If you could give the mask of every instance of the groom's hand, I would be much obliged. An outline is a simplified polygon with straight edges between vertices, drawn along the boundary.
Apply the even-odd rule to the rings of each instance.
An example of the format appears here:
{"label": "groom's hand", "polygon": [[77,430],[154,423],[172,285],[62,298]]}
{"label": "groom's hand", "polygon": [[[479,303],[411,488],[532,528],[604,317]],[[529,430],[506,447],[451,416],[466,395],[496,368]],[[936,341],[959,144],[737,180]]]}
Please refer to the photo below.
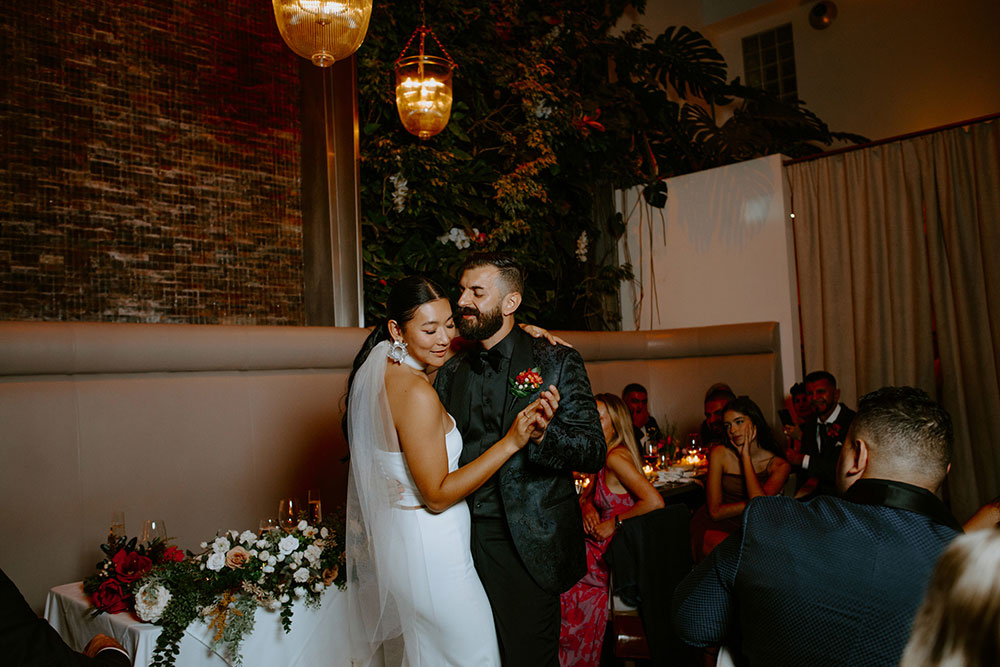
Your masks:
{"label": "groom's hand", "polygon": [[536,425],[530,437],[531,442],[540,443],[544,437],[545,431],[554,416],[559,404],[560,396],[558,390],[554,385],[550,385],[548,389],[540,393],[540,402],[538,410],[538,415],[541,419],[536,421]]}

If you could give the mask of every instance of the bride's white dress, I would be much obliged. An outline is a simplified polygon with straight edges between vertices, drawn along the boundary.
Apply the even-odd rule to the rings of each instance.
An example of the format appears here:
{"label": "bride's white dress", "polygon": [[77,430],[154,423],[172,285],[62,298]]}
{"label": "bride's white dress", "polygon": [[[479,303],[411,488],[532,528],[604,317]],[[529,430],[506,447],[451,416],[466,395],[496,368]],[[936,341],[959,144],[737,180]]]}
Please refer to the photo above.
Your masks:
{"label": "bride's white dress", "polygon": [[[473,563],[470,548],[471,518],[467,502],[459,501],[443,512],[435,513],[425,508],[402,453],[381,451],[377,455],[378,464],[384,474],[399,485],[401,493],[391,512],[391,532],[398,540],[398,546],[390,555],[388,589],[404,607],[412,605],[412,619],[403,622],[404,654],[403,665],[410,667],[467,667],[500,665],[497,640],[491,608]],[[462,437],[452,418],[452,427],[445,437],[450,472],[456,470],[462,447]]]}

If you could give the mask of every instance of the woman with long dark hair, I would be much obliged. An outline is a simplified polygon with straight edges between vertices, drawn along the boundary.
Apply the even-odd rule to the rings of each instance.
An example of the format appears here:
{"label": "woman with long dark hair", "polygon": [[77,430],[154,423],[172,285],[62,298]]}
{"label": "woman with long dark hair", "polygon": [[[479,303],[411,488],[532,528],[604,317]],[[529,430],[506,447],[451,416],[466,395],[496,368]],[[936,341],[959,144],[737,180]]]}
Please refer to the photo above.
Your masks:
{"label": "woman with long dark hair", "polygon": [[470,549],[470,512],[463,499],[490,478],[507,459],[543,430],[558,405],[558,394],[548,391],[518,414],[505,436],[476,459],[461,468],[457,467],[463,439],[426,375],[447,360],[454,329],[450,303],[439,286],[422,277],[408,277],[395,284],[388,298],[386,321],[375,328],[356,357],[349,381],[346,428],[351,455],[347,516],[347,561],[353,661],[366,665],[373,652],[383,645],[388,666],[401,662],[411,667],[449,665],[499,665],[499,655],[491,608],[474,567]]}
{"label": "woman with long dark hair", "polygon": [[725,442],[712,448],[709,458],[709,468],[706,486],[706,510],[709,521],[703,516],[693,518],[693,524],[699,528],[692,531],[695,538],[695,559],[706,556],[718,544],[739,526],[739,520],[750,499],[764,495],[776,495],[782,491],[792,468],[782,456],[782,452],[758,405],[747,396],[739,396],[728,403],[724,409],[723,422],[727,437]]}

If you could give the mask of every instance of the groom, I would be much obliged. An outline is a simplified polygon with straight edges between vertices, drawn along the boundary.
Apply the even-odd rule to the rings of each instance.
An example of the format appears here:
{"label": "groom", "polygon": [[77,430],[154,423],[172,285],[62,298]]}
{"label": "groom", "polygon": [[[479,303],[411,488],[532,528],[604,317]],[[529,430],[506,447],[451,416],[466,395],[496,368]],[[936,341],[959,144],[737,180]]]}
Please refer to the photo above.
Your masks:
{"label": "groom", "polygon": [[[480,345],[451,359],[437,374],[436,387],[442,402],[456,421],[464,440],[461,465],[473,460],[504,435],[518,412],[552,384],[561,395],[557,411],[544,432],[506,462],[496,474],[468,498],[472,516],[472,555],[493,610],[505,666],[557,666],[560,629],[560,593],[572,587],[587,571],[581,514],[571,471],[596,472],[604,465],[606,450],[598,413],[582,359],[575,350],[530,337],[515,325],[514,314],[522,301],[523,271],[511,257],[500,253],[473,253],[462,265],[456,324],[463,338],[480,341]],[[541,385],[519,398],[508,380],[535,367],[541,376]]]}

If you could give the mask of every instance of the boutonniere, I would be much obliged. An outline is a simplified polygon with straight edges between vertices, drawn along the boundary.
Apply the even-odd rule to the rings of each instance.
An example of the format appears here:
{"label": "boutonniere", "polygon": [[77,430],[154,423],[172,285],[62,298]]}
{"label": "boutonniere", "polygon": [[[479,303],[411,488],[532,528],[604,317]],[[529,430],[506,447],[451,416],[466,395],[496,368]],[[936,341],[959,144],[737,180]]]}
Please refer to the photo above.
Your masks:
{"label": "boutonniere", "polygon": [[542,385],[543,380],[537,367],[520,372],[514,377],[508,379],[511,394],[519,398],[527,397],[539,389]]}
{"label": "boutonniere", "polygon": [[827,426],[827,433],[829,437],[836,439],[840,437],[841,431],[840,424],[834,423]]}

